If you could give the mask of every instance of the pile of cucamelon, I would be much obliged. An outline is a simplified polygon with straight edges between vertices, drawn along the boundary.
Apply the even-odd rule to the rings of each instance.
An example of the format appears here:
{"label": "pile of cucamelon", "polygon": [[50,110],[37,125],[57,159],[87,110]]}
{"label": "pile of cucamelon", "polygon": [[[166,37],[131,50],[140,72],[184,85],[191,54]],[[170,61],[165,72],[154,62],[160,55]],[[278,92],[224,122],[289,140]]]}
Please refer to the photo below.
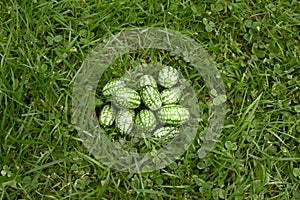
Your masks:
{"label": "pile of cucamelon", "polygon": [[118,132],[124,135],[129,135],[135,132],[143,133],[143,135],[159,138],[167,137],[172,138],[179,133],[179,127],[187,121],[190,117],[190,111],[179,103],[182,94],[186,86],[182,82],[181,75],[175,68],[168,66],[163,66],[158,72],[156,77],[149,74],[143,74],[134,81],[138,87],[131,88],[126,79],[115,79],[105,85],[102,90],[102,94],[107,98],[111,100],[111,104],[104,105],[101,110],[99,116],[99,121],[103,128],[107,128],[114,125]]}

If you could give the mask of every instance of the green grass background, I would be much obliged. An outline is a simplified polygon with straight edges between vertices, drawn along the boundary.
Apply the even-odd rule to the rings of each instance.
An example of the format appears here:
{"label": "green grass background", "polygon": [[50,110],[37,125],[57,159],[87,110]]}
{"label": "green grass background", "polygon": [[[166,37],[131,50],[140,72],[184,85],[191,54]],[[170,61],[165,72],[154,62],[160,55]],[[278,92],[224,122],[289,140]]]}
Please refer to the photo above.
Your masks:
{"label": "green grass background", "polygon": [[[2,0],[0,4],[0,172],[0,199],[173,199],[300,199],[300,88],[300,55],[300,4],[297,0],[217,1],[195,1],[183,0],[117,1],[74,0],[50,1],[42,0],[24,1]],[[73,80],[85,57],[108,34],[115,34],[130,27],[164,27],[181,32],[193,38],[203,46],[217,63],[225,84],[228,99],[226,121],[220,140],[210,154],[204,159],[200,159],[196,153],[202,142],[198,138],[185,155],[168,167],[152,173],[144,174],[131,174],[110,169],[91,157],[83,146],[71,122],[71,92]],[[195,85],[199,92],[200,99],[202,86]]]}

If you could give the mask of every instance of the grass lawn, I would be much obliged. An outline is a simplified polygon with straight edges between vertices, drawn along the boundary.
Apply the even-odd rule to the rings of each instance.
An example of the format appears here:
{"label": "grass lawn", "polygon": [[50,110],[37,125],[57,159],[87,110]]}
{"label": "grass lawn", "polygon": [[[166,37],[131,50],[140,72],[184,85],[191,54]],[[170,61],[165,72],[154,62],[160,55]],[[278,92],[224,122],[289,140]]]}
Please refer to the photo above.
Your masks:
{"label": "grass lawn", "polygon": [[[30,1],[2,0],[0,6],[0,199],[252,199],[300,199],[300,12],[300,2],[295,0],[220,1],[206,0],[202,2],[185,0],[141,1],[136,0],[126,1],[67,0],[57,1],[36,0]],[[203,46],[217,63],[224,82],[227,95],[227,109],[225,125],[220,138],[214,149],[202,160],[197,153],[202,143],[201,136],[197,137],[186,153],[174,163],[163,169],[151,173],[133,174],[118,171],[105,166],[92,156],[83,145],[71,121],[72,111],[72,87],[76,73],[91,50],[108,34],[114,34],[133,27],[163,27],[180,32],[194,39]],[[106,72],[103,83],[113,78],[122,76],[133,63],[150,63],[161,62],[169,64],[170,57],[166,52],[154,51],[149,54],[129,55],[122,58],[115,64],[116,68]],[[193,82],[193,86],[201,103],[207,98],[207,89],[197,73],[183,63],[179,68],[183,74]],[[204,119],[199,126],[199,130],[209,123]],[[204,103],[198,105],[205,111],[208,106]],[[203,119],[208,118],[208,112],[202,112]]]}

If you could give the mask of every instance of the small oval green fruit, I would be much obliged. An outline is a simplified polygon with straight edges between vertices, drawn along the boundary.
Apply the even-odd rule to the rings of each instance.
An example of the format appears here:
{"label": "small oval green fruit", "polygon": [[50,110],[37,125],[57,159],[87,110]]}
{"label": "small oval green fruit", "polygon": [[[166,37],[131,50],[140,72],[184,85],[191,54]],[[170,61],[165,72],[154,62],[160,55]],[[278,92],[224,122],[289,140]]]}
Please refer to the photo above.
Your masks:
{"label": "small oval green fruit", "polygon": [[142,100],[146,107],[150,109],[151,110],[158,110],[162,105],[162,104],[161,100],[160,95],[157,89],[151,86],[144,86],[140,91],[140,93]]}
{"label": "small oval green fruit", "polygon": [[135,90],[128,88],[121,88],[117,90],[113,96],[113,101],[117,107],[125,109],[133,109],[138,108],[141,102],[141,98],[139,94]]}
{"label": "small oval green fruit", "polygon": [[102,109],[99,116],[99,121],[102,126],[107,127],[111,126],[113,123],[115,119],[115,112],[112,106],[110,105],[105,105]]}
{"label": "small oval green fruit", "polygon": [[158,76],[158,80],[160,84],[161,85],[166,88],[170,88],[174,86],[178,81],[179,79],[179,73],[175,68],[168,66],[164,66],[159,72]]}
{"label": "small oval green fruit", "polygon": [[176,125],[180,125],[184,123],[190,118],[190,114],[188,110],[184,107],[180,105],[176,105],[172,104],[173,105],[166,105],[160,108],[157,113],[158,120],[163,124]]}
{"label": "small oval green fruit", "polygon": [[156,126],[156,119],[155,115],[149,110],[145,109],[143,110],[141,110],[136,116],[135,123],[137,130],[143,131],[144,132],[150,132],[154,130]]}
{"label": "small oval green fruit", "polygon": [[108,96],[113,95],[117,90],[126,86],[126,85],[125,81],[119,79],[115,79],[109,82],[103,87],[102,91],[103,95]]}
{"label": "small oval green fruit", "polygon": [[117,114],[116,116],[116,120],[115,121],[116,127],[119,131],[120,133],[125,134],[130,134],[134,126],[135,114],[134,110],[124,109],[120,109]]}

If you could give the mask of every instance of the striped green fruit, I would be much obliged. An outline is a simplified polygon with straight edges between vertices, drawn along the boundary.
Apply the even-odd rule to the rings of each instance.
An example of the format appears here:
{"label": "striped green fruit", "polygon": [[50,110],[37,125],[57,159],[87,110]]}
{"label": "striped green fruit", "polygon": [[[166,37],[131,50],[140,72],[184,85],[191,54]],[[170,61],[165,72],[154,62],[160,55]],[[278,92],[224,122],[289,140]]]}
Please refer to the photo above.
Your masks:
{"label": "striped green fruit", "polygon": [[158,76],[158,80],[160,84],[161,85],[166,88],[170,88],[176,84],[178,82],[179,78],[179,73],[175,68],[168,66],[164,66],[159,72]]}
{"label": "striped green fruit", "polygon": [[150,109],[151,110],[158,110],[161,106],[162,104],[161,100],[160,95],[157,89],[151,86],[143,86],[145,87],[141,88],[140,93],[142,100],[146,107]]}
{"label": "striped green fruit", "polygon": [[102,91],[103,95],[107,96],[112,95],[119,89],[124,87],[126,86],[125,81],[119,79],[115,79],[109,82],[104,86]]}
{"label": "striped green fruit", "polygon": [[113,123],[115,119],[115,112],[112,106],[110,105],[105,105],[102,109],[99,116],[99,121],[102,126],[107,127],[111,126]]}
{"label": "striped green fruit", "polygon": [[162,127],[160,128],[155,131],[154,130],[153,136],[157,138],[163,138],[167,137],[168,138],[172,138],[177,134],[179,134],[179,129],[175,127]]}
{"label": "striped green fruit", "polygon": [[184,107],[180,105],[175,105],[171,104],[173,105],[166,105],[160,108],[157,113],[158,120],[163,124],[178,125],[180,125],[187,121],[189,119],[190,115],[189,111]]}
{"label": "striped green fruit", "polygon": [[184,86],[177,86],[179,87],[170,88],[166,89],[161,92],[161,99],[163,104],[167,105],[171,104],[175,104],[179,102],[181,96],[184,88]]}
{"label": "striped green fruit", "polygon": [[117,107],[127,109],[133,109],[138,108],[141,102],[141,98],[138,93],[134,90],[129,88],[121,88],[117,90],[113,96],[113,101]]}
{"label": "striped green fruit", "polygon": [[116,127],[120,132],[120,133],[124,134],[128,134],[132,131],[134,124],[135,113],[134,110],[124,109],[120,109],[117,114],[115,123]]}
{"label": "striped green fruit", "polygon": [[141,88],[145,86],[151,86],[155,88],[157,88],[157,84],[154,78],[150,75],[142,75],[144,76],[140,77],[139,82],[139,87]]}
{"label": "striped green fruit", "polygon": [[155,115],[149,110],[145,109],[143,110],[142,110],[136,115],[135,124],[137,129],[141,131],[148,132],[150,132],[154,130],[156,126],[156,119]]}

